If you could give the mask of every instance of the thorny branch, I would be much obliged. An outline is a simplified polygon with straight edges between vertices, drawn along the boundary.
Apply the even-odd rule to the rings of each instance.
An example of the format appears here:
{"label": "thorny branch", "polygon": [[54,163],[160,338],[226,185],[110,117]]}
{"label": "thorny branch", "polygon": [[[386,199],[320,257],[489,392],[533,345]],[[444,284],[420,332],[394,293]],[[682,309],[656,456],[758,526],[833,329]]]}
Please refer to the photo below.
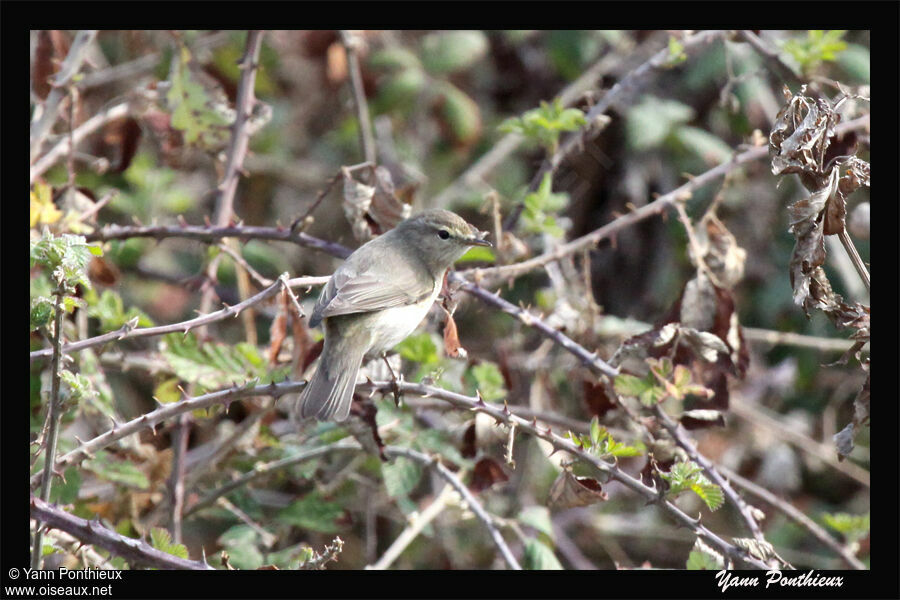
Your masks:
{"label": "thorny branch", "polygon": [[194,570],[215,570],[211,566],[203,562],[184,559],[154,548],[142,540],[126,537],[104,526],[98,521],[89,521],[70,514],[32,495],[31,500],[31,516],[37,521],[75,536],[81,542],[101,547],[125,559],[129,564],[161,569]]}
{"label": "thorny branch", "polygon": [[[238,304],[182,322],[162,326],[141,328],[135,328],[136,321],[131,321],[118,330],[109,333],[67,344],[62,347],[62,352],[66,354],[76,352],[86,348],[127,339],[156,336],[179,332],[184,333],[192,329],[239,315],[242,310],[259,303],[280,291],[283,286],[283,280],[279,279],[257,294]],[[327,282],[328,277],[300,277],[288,280],[288,284],[292,287],[304,287],[322,285]],[[30,361],[51,355],[52,349],[48,348],[30,353]]]}

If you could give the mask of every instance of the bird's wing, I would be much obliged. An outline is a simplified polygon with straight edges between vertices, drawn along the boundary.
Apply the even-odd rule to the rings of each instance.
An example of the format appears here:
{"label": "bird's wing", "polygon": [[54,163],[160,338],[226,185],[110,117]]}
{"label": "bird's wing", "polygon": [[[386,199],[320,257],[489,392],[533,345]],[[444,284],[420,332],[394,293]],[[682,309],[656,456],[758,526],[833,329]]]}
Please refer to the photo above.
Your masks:
{"label": "bird's wing", "polygon": [[309,323],[314,327],[324,318],[338,315],[368,312],[416,303],[430,296],[434,290],[434,282],[424,265],[411,264],[407,261],[397,260],[386,260],[376,264],[366,264],[351,257],[334,274],[325,287],[316,305]]}

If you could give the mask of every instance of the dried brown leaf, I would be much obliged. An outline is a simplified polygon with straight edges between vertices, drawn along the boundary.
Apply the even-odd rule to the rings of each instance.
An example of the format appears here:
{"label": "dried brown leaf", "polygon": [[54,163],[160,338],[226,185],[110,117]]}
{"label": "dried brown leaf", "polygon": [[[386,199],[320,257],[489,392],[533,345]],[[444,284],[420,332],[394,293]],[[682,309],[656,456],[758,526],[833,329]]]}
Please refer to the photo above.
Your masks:
{"label": "dried brown leaf", "polygon": [[498,462],[488,457],[484,457],[477,462],[474,467],[471,482],[468,486],[472,492],[477,493],[489,488],[495,484],[507,482],[509,478],[504,471]]}
{"label": "dried brown leaf", "polygon": [[608,495],[603,491],[600,482],[593,478],[576,476],[568,469],[564,469],[558,476],[552,485],[549,493],[548,504],[551,508],[561,510],[576,507],[588,506],[608,499]]}

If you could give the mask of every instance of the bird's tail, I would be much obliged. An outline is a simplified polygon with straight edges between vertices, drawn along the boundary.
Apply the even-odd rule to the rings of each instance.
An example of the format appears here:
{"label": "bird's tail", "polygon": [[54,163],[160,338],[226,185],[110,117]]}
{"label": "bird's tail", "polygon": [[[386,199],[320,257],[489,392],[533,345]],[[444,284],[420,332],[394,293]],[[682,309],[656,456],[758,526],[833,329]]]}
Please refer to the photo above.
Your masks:
{"label": "bird's tail", "polygon": [[340,336],[326,335],[325,342],[316,372],[305,387],[295,408],[294,420],[314,417],[319,420],[327,420],[344,421],[348,416],[357,377],[366,348]]}

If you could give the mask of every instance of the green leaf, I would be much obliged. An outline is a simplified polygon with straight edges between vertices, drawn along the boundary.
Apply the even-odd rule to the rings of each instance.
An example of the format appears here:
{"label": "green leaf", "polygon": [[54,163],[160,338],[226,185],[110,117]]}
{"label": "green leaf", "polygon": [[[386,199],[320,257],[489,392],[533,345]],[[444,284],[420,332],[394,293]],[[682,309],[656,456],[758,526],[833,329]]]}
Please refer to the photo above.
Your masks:
{"label": "green leaf", "polygon": [[437,364],[440,360],[438,354],[438,348],[429,332],[423,332],[418,334],[410,336],[396,346],[395,349],[404,359],[424,365],[422,366]]}
{"label": "green leaf", "polygon": [[625,396],[637,398],[644,406],[650,407],[660,402],[666,395],[665,389],[661,386],[652,373],[642,378],[626,374],[621,374],[615,377],[614,382],[614,388],[618,394]]}
{"label": "green leaf", "polygon": [[325,533],[334,533],[340,530],[336,520],[344,515],[344,509],[336,503],[325,500],[316,492],[312,492],[279,512],[278,519],[287,524],[314,531]]}
{"label": "green leaf", "polygon": [[501,399],[507,395],[505,386],[505,382],[499,368],[495,363],[488,361],[484,361],[469,368],[468,373],[474,381],[476,389],[480,392],[482,397],[485,401],[490,402]]}
{"label": "green leaf", "polygon": [[477,103],[466,94],[451,84],[445,82],[440,88],[441,99],[439,113],[442,121],[456,143],[464,145],[474,143],[481,134],[482,124],[480,109]]}
{"label": "green leaf", "polygon": [[659,147],[668,137],[675,127],[691,120],[694,115],[693,109],[689,106],[673,100],[664,100],[651,96],[645,96],[628,111],[626,118],[626,138],[630,147],[638,151],[644,151]]}
{"label": "green leaf", "polygon": [[701,498],[710,510],[714,511],[721,507],[724,501],[724,497],[721,488],[707,479],[703,474],[700,466],[691,461],[681,461],[672,465],[668,472],[659,472],[660,476],[670,484],[667,496],[674,497],[687,490],[693,491]]}
{"label": "green leaf", "polygon": [[60,379],[68,388],[71,401],[77,404],[86,399],[96,397],[97,393],[90,379],[79,373],[77,374],[65,369],[60,371]]}
{"label": "green leaf", "polygon": [[64,234],[57,237],[45,229],[40,240],[30,241],[30,267],[42,266],[51,272],[56,285],[65,291],[73,291],[76,285],[81,285],[86,289],[92,288],[87,273],[87,267],[95,251],[87,245],[83,236]]}
{"label": "green leaf", "polygon": [[555,536],[552,525],[549,508],[542,506],[530,506],[522,509],[517,518],[518,521],[535,529],[546,537],[549,542],[555,543]]}
{"label": "green leaf", "polygon": [[402,111],[411,109],[413,105],[426,88],[428,82],[425,73],[417,68],[409,68],[388,76],[379,83],[377,96],[374,105],[377,112],[384,112],[394,110]]}
{"label": "green leaf", "polygon": [[711,482],[704,475],[698,475],[695,481],[690,485],[690,489],[700,497],[711,511],[716,511],[724,504],[724,496],[721,488],[717,485]]}
{"label": "green leaf", "polygon": [[50,497],[51,502],[57,504],[72,504],[78,499],[78,495],[82,482],[82,478],[80,473],[76,467],[68,467],[65,471],[62,480],[57,483],[52,487]]}
{"label": "green leaf", "polygon": [[523,564],[523,568],[530,570],[562,570],[563,568],[553,552],[549,547],[539,540],[533,538],[526,541],[524,551]]}
{"label": "green leaf", "polygon": [[398,457],[390,462],[382,463],[381,468],[383,478],[386,490],[389,495],[394,498],[408,495],[418,484],[422,476],[422,470],[418,463],[403,457]]}
{"label": "green leaf", "polygon": [[456,30],[431,33],[422,38],[421,53],[422,61],[427,71],[433,74],[440,75],[447,74],[463,70],[471,66],[486,55],[488,48],[488,42],[486,37],[481,31],[473,30]]}
{"label": "green leaf", "polygon": [[149,489],[149,481],[146,475],[132,463],[118,460],[106,451],[101,451],[92,459],[88,460],[83,463],[84,468],[101,478],[109,481],[142,490]]}
{"label": "green leaf", "polygon": [[409,50],[400,46],[395,45],[376,50],[368,57],[368,64],[370,68],[380,70],[393,70],[412,69],[421,67],[421,63],[415,54]]}
{"label": "green leaf", "polygon": [[584,126],[587,122],[583,112],[574,108],[564,108],[560,99],[556,98],[550,103],[542,102],[538,108],[527,111],[520,117],[507,118],[499,127],[500,132],[517,133],[543,146],[548,154],[553,154],[558,146],[559,137],[562,132],[575,131]]}
{"label": "green leaf", "polygon": [[130,307],[128,311],[124,311],[124,304],[122,299],[116,291],[106,289],[98,299],[95,293],[88,300],[88,316],[99,319],[101,331],[107,332],[117,330],[136,317],[138,327],[151,327],[155,324],[144,312],[135,307]]}
{"label": "green leaf", "polygon": [[221,344],[211,342],[200,344],[194,334],[190,333],[186,336],[179,334],[170,334],[164,337],[161,346],[161,355],[175,374],[183,381],[196,384],[205,389],[215,389],[235,385],[241,385],[257,377],[261,383],[278,382],[286,378],[288,368],[269,369],[266,361],[255,346],[243,342],[235,345]]}
{"label": "green leaf", "polygon": [[686,568],[689,570],[709,570],[718,571],[724,568],[724,559],[722,555],[708,546],[698,537],[688,557]]}
{"label": "green leaf", "polygon": [[606,432],[599,424],[599,418],[595,415],[592,419],[590,423],[590,435],[592,443],[596,446],[600,444],[604,437],[606,437]]}
{"label": "green leaf", "polygon": [[54,308],[54,303],[52,299],[44,296],[39,296],[32,299],[30,315],[30,324],[31,332],[48,324],[53,316]]}
{"label": "green leaf", "polygon": [[216,150],[224,146],[230,138],[231,132],[230,126],[234,120],[234,111],[220,98],[213,98],[204,86],[194,79],[190,68],[191,58],[189,50],[181,46],[179,58],[171,75],[171,87],[166,96],[167,103],[171,111],[171,127],[183,132],[185,143],[211,151]]}
{"label": "green leaf", "polygon": [[187,549],[183,544],[178,544],[172,543],[171,535],[167,530],[157,527],[153,527],[150,532],[150,537],[151,545],[155,548],[162,551],[187,560],[189,557]]}
{"label": "green leaf", "polygon": [[490,248],[479,246],[473,246],[461,258],[456,261],[456,264],[472,262],[487,262],[491,263],[495,262],[496,258],[495,252]]}
{"label": "green leaf", "polygon": [[260,535],[249,526],[244,524],[233,526],[224,532],[216,541],[227,550],[229,557],[229,563],[237,569],[257,569],[264,564],[264,558],[259,549]]}
{"label": "green leaf", "polygon": [[853,542],[863,538],[869,533],[870,527],[870,514],[860,515],[854,515],[847,513],[823,513],[822,517],[827,526],[842,534],[848,541]]}

